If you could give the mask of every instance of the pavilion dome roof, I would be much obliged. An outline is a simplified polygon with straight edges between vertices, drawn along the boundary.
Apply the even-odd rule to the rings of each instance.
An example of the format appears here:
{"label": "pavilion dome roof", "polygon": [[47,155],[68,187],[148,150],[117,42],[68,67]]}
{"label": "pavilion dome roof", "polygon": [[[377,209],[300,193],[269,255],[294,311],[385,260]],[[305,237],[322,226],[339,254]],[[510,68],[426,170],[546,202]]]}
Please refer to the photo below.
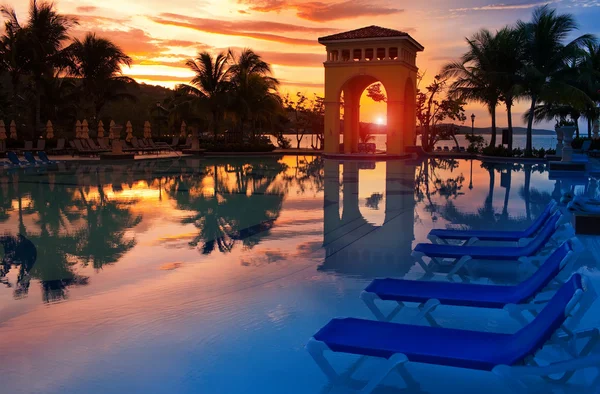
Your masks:
{"label": "pavilion dome roof", "polygon": [[331,41],[350,40],[374,38],[380,38],[403,37],[409,36],[408,33],[396,30],[373,25],[371,26],[365,27],[345,32],[338,33],[331,35],[318,38],[319,42],[324,41]]}

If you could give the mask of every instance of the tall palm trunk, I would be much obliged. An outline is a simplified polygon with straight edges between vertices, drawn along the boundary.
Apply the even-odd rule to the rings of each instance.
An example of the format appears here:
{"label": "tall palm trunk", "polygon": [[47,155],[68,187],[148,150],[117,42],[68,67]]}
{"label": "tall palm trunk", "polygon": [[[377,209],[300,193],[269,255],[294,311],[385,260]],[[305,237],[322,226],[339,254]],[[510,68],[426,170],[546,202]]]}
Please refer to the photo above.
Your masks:
{"label": "tall palm trunk", "polygon": [[39,131],[40,129],[41,131],[41,92],[39,88],[39,86],[36,90],[35,99],[35,103],[34,128],[32,131],[32,140],[36,141],[35,140]]}
{"label": "tall palm trunk", "polygon": [[574,119],[576,127],[576,138],[579,138],[580,136],[579,120],[579,116],[576,116]]}
{"label": "tall palm trunk", "polygon": [[530,110],[528,120],[526,138],[526,143],[525,156],[532,156],[532,130],[534,118],[534,112],[535,106],[537,102],[537,97],[534,95],[532,95],[531,102]]}
{"label": "tall palm trunk", "polygon": [[592,122],[591,118],[589,118],[587,119],[588,131],[588,138],[592,139]]}
{"label": "tall palm trunk", "polygon": [[492,126],[491,124],[492,132],[490,146],[495,147],[496,145],[497,134],[496,117],[496,106],[494,105],[490,105],[489,108],[489,113],[490,111]]}

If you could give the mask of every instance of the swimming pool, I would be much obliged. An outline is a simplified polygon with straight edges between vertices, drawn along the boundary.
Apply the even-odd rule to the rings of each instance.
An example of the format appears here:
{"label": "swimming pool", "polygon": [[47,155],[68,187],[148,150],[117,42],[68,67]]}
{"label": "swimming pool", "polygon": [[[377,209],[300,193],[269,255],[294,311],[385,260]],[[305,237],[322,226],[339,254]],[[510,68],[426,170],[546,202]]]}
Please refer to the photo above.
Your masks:
{"label": "swimming pool", "polygon": [[[373,318],[358,296],[372,278],[389,276],[419,279],[425,274],[409,255],[433,227],[457,225],[480,229],[515,229],[525,227],[541,213],[548,202],[569,190],[596,196],[598,185],[594,179],[550,179],[543,164],[494,165],[464,160],[393,161],[377,163],[328,161],[317,157],[273,156],[257,158],[183,158],[177,161],[141,161],[126,165],[64,164],[59,169],[0,172],[0,227],[4,249],[0,288],[0,374],[4,393],[345,393],[345,389],[331,387],[304,348],[308,339],[334,316]],[[392,374],[375,393],[507,392],[491,374],[431,366],[409,366],[417,385],[405,389],[399,378]],[[507,332],[517,330],[517,324],[500,312],[448,307],[435,313],[439,322],[450,327]],[[517,283],[529,274],[511,266],[470,270],[471,279],[479,283]],[[600,288],[594,253],[598,240],[584,237],[588,250],[577,265]],[[595,378],[594,370],[578,374],[568,388],[575,392]],[[600,305],[595,305],[582,324],[598,326]],[[367,377],[377,366],[377,360],[368,361],[355,377]],[[355,358],[336,354],[334,364],[342,368]],[[549,389],[539,380],[531,381],[535,390]]]}

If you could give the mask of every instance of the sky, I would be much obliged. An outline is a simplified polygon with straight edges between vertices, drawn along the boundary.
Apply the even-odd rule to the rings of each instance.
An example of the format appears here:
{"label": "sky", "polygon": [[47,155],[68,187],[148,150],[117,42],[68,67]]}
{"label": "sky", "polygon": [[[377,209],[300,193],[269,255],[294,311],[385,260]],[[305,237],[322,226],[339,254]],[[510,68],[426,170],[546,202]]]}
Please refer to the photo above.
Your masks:
{"label": "sky", "polygon": [[[89,30],[114,41],[133,58],[133,66],[122,71],[140,82],[170,87],[190,81],[193,73],[184,66],[185,60],[194,57],[200,51],[206,50],[216,53],[231,48],[235,51],[248,47],[253,49],[272,65],[274,76],[281,81],[281,93],[323,94],[325,48],[317,42],[318,37],[371,25],[377,25],[407,32],[425,47],[425,51],[417,55],[417,66],[426,74],[424,83],[430,81],[444,63],[458,58],[465,50],[465,39],[483,27],[495,30],[520,19],[528,20],[535,6],[550,3],[560,11],[574,14],[580,25],[580,33],[600,33],[597,21],[600,17],[600,0],[563,0],[547,1],[525,0],[435,0],[420,1],[394,0],[337,0],[331,1],[263,0],[56,0],[55,4],[61,13],[77,16],[80,23],[71,34],[81,37]],[[363,98],[360,120],[374,122],[385,120],[385,104],[375,104]],[[489,127],[489,118],[485,109],[477,105],[467,105],[467,112],[476,114],[476,127]],[[8,4],[13,6],[22,20],[26,20],[27,0],[9,0]],[[528,104],[523,102],[518,104],[513,111],[516,126],[523,126],[522,115]],[[505,110],[498,108],[498,126],[506,126]],[[541,127],[552,127],[548,123]]]}

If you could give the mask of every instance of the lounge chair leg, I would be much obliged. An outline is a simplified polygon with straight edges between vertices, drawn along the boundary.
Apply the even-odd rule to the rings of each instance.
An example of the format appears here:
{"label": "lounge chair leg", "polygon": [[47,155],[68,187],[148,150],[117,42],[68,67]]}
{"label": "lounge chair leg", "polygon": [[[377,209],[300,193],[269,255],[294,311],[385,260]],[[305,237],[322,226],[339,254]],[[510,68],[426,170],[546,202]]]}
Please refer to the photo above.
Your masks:
{"label": "lounge chair leg", "polygon": [[[420,265],[423,270],[428,274],[432,272],[432,271],[430,267],[424,260],[425,255],[423,253],[417,252],[412,252],[411,256],[415,259],[416,263]],[[433,264],[433,260],[432,258],[432,262]]]}
{"label": "lounge chair leg", "polygon": [[398,302],[398,306],[391,312],[387,315],[384,315],[382,311],[379,309],[375,303],[375,300],[380,298],[375,295],[375,294],[363,291],[360,296],[363,301],[371,311],[378,321],[389,322],[403,309],[404,305],[402,302]]}
{"label": "lounge chair leg", "polygon": [[524,394],[528,392],[527,387],[522,381],[512,374],[511,367],[506,365],[496,366],[492,371],[498,377],[515,393],[520,394]]}
{"label": "lounge chair leg", "polygon": [[318,341],[313,338],[311,338],[307,344],[306,347],[308,351],[311,355],[319,367],[332,382],[336,382],[339,378],[338,374],[333,368],[329,362],[324,356],[324,351],[328,350],[327,346],[322,342]]}
{"label": "lounge chair leg", "polygon": [[360,394],[370,394],[387,376],[391,371],[395,369],[399,366],[404,364],[408,362],[408,358],[403,354],[396,354],[387,361],[386,365],[377,372],[367,384],[360,392]]}
{"label": "lounge chair leg", "polygon": [[431,243],[436,244],[444,245],[449,243],[445,240],[435,235],[428,235],[428,239],[429,239]]}
{"label": "lounge chair leg", "polygon": [[431,299],[426,302],[419,305],[420,312],[415,319],[414,322],[417,322],[425,318],[426,318],[430,325],[437,326],[437,324],[433,318],[432,319],[431,313],[440,305],[440,301],[436,299]]}
{"label": "lounge chair leg", "polygon": [[477,237],[472,237],[466,242],[461,246],[471,246],[480,241],[479,240]]}
{"label": "lounge chair leg", "polygon": [[523,314],[523,308],[520,308],[519,305],[511,304],[507,304],[503,309],[507,311],[510,316],[520,324],[523,326],[527,325],[529,322],[525,317]]}
{"label": "lounge chair leg", "polygon": [[447,277],[450,277],[456,274],[459,270],[463,268],[464,265],[472,259],[470,256],[462,256],[456,263],[454,267],[447,275]]}

